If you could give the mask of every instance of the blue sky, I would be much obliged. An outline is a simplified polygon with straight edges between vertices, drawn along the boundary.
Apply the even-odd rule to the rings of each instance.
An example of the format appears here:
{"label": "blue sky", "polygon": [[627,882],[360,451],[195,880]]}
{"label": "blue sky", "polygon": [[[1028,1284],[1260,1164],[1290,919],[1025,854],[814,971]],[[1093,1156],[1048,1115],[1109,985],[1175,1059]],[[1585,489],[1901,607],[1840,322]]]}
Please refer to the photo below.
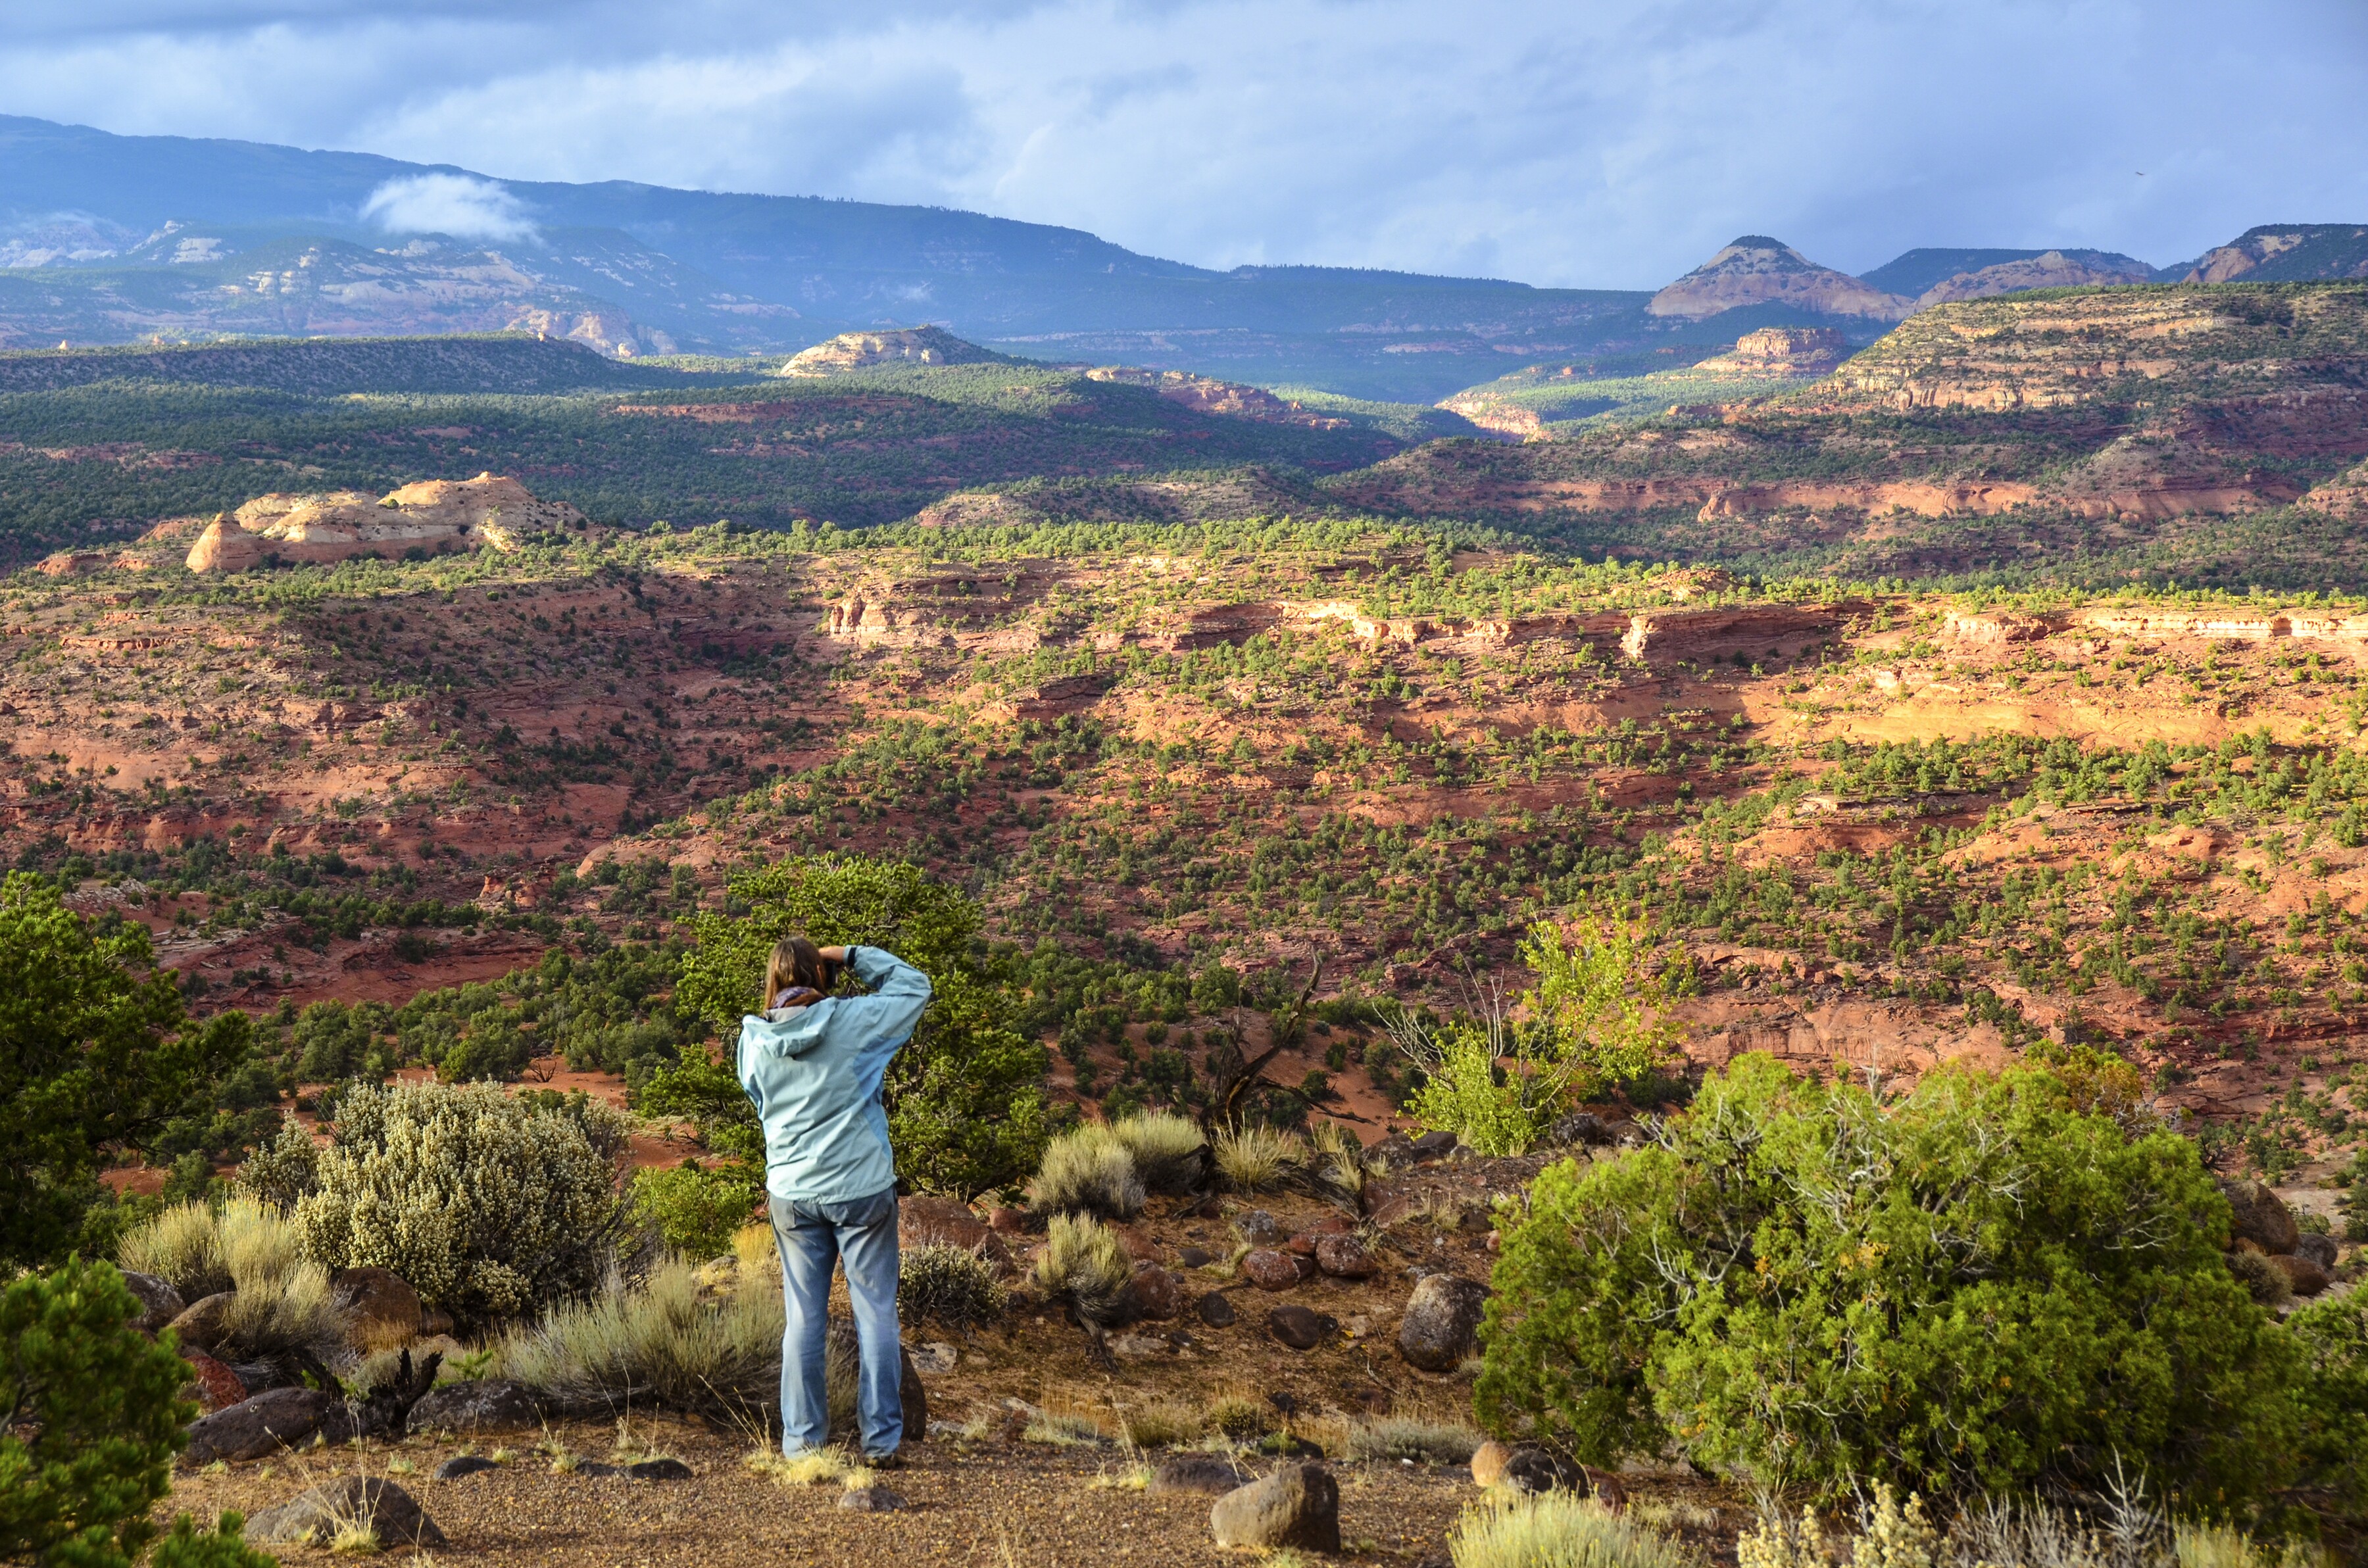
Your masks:
{"label": "blue sky", "polygon": [[717,0],[573,4],[546,0],[12,0],[0,16],[0,109],[131,131],[228,136],[455,163],[509,178],[597,179],[938,204],[1083,228],[1135,249],[1210,266],[1305,261],[1508,277],[1542,284],[1657,287],[1741,232],[1772,233],[1827,264],[1861,271],[1912,245],[2086,245],[2179,261],[2260,222],[2368,221],[2368,4],[2350,0],[1568,0],[1564,4],[1379,0],[874,0],[860,7]]}

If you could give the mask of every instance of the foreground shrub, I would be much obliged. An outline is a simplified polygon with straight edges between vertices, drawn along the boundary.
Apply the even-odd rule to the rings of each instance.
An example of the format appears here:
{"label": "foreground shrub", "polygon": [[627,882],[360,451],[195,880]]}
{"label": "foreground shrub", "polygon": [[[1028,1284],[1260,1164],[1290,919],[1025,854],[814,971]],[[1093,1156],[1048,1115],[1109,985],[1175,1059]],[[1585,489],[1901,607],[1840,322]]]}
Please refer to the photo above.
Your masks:
{"label": "foreground shrub", "polygon": [[1131,1151],[1108,1125],[1087,1122],[1051,1140],[1028,1190],[1030,1206],[1052,1213],[1085,1213],[1109,1219],[1130,1220],[1141,1211],[1146,1197],[1145,1185]]}
{"label": "foreground shrub", "polygon": [[1219,1171],[1229,1186],[1238,1191],[1256,1192],[1274,1187],[1306,1164],[1306,1144],[1296,1134],[1254,1124],[1219,1133],[1214,1143],[1214,1159]]}
{"label": "foreground shrub", "polygon": [[[188,1369],[174,1352],[131,1328],[142,1307],[111,1267],[74,1260],[49,1275],[20,1277],[0,1292],[0,1560],[97,1568],[118,1568],[135,1561],[157,1534],[148,1512],[170,1492],[170,1467],[195,1407],[178,1398]],[[219,1533],[198,1531],[184,1515],[152,1558],[160,1568],[267,1568],[272,1560],[240,1544],[237,1515],[227,1515]]]}
{"label": "foreground shrub", "polygon": [[233,1291],[214,1352],[227,1361],[245,1363],[292,1357],[325,1364],[343,1358],[347,1349],[345,1322],[334,1304],[326,1270],[306,1255],[303,1234],[288,1218],[254,1198],[233,1197],[216,1211],[199,1201],[176,1206],[124,1237],[119,1255],[125,1267],[165,1278],[189,1302],[218,1291]]}
{"label": "foreground shrub", "polygon": [[1036,1265],[1036,1281],[1049,1297],[1068,1301],[1081,1323],[1108,1326],[1120,1319],[1121,1298],[1133,1276],[1133,1265],[1115,1233],[1093,1219],[1057,1213],[1050,1221],[1045,1247]]}
{"label": "foreground shrub", "polygon": [[692,1160],[667,1169],[643,1169],[634,1176],[630,1195],[635,1219],[655,1232],[668,1247],[700,1260],[715,1258],[732,1251],[736,1232],[746,1223],[758,1198],[740,1170],[730,1167],[708,1168]]}
{"label": "foreground shrub", "polygon": [[1148,1192],[1177,1196],[1198,1189],[1205,1177],[1210,1157],[1209,1143],[1195,1122],[1173,1112],[1159,1111],[1122,1117],[1110,1125],[1110,1134],[1127,1151]]}
{"label": "foreground shrub", "polygon": [[469,1321],[496,1318],[587,1291],[603,1279],[613,1263],[625,1216],[616,1188],[616,1157],[625,1142],[625,1119],[598,1102],[532,1104],[507,1096],[495,1085],[359,1086],[339,1101],[335,1142],[319,1156],[316,1189],[299,1199],[293,1214],[312,1255],[332,1267],[387,1267],[414,1285],[423,1299]]}
{"label": "foreground shrub", "polygon": [[906,1321],[929,1321],[958,1328],[995,1322],[1003,1315],[1008,1298],[993,1264],[978,1250],[938,1242],[907,1248],[900,1253],[899,1313]]}
{"label": "foreground shrub", "polygon": [[2023,1493],[2042,1482],[2094,1484],[2112,1456],[2215,1506],[2259,1494],[2288,1479],[2302,1426],[2295,1389],[2304,1358],[2296,1341],[2253,1304],[2219,1254],[2230,1218],[2188,1140],[2083,1109],[2050,1071],[1934,1072],[1904,1099],[1882,1103],[1859,1085],[1820,1085],[1756,1054],[1710,1082],[1656,1146],[1588,1167],[1569,1161],[1544,1171],[1504,1244],[1483,1336],[1487,1355],[1476,1398],[1484,1422],[1503,1430],[1531,1420],[1591,1464],[1672,1447],[1696,1462],[1773,1487],[1804,1486],[1829,1497],[1881,1481],[1920,1493]]}
{"label": "foreground shrub", "polygon": [[1559,1491],[1509,1501],[1493,1500],[1468,1506],[1450,1536],[1449,1548],[1453,1568],[1698,1568],[1696,1557],[1680,1543],[1643,1524],[1616,1514],[1596,1500]]}
{"label": "foreground shrub", "polygon": [[563,1409],[580,1411],[667,1408],[743,1420],[777,1405],[784,1312],[781,1294],[760,1270],[721,1297],[704,1294],[696,1265],[672,1258],[658,1267],[641,1288],[554,1306],[534,1324],[512,1327],[495,1345],[500,1373],[544,1392]]}

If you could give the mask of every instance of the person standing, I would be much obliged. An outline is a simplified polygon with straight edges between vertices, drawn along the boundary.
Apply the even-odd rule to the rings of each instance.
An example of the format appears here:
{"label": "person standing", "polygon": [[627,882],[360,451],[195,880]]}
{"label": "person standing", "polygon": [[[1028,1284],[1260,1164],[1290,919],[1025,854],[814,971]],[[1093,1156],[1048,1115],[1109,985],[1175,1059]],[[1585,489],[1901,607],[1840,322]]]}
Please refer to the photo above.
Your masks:
{"label": "person standing", "polygon": [[[737,1051],[737,1074],[765,1129],[768,1208],[782,1267],[786,1312],[781,1374],[782,1449],[789,1457],[825,1446],[828,1436],[825,1376],[828,1293],[835,1262],[843,1262],[860,1350],[859,1414],[864,1462],[892,1468],[902,1463],[901,1344],[896,1308],[899,1266],[894,1164],[882,1094],[886,1068],[911,1035],[933,992],[928,977],[882,949],[859,946],[819,948],[803,937],[781,941],[770,954],[759,1013],[744,1016]],[[870,994],[832,995],[843,971],[851,971]]]}

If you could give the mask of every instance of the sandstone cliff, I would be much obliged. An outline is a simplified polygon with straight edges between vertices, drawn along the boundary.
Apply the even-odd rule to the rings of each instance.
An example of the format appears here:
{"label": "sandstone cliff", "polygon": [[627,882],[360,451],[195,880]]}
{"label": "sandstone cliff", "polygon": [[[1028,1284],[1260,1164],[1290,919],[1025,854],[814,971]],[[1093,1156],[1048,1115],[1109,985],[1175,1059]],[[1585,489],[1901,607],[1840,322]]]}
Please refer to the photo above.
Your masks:
{"label": "sandstone cliff", "polygon": [[1697,362],[1685,375],[1711,372],[1788,379],[1818,377],[1831,373],[1851,352],[1840,331],[1827,328],[1769,327],[1744,335],[1727,353]]}
{"label": "sandstone cliff", "polygon": [[374,500],[362,492],[274,493],[248,501],[231,517],[218,517],[204,529],[186,560],[193,573],[250,570],[270,559],[294,563],[328,563],[369,556],[395,559],[417,551],[429,555],[489,548],[507,551],[538,534],[584,528],[585,516],[570,505],[539,499],[514,479],[485,473],[468,481],[424,481],[406,485]]}
{"label": "sandstone cliff", "polygon": [[883,364],[951,365],[998,362],[1007,358],[973,345],[933,325],[921,328],[846,333],[801,351],[788,361],[778,374],[790,378],[826,376]]}
{"label": "sandstone cliff", "polygon": [[1283,400],[1264,389],[1182,371],[1144,369],[1121,365],[1091,368],[1087,373],[1088,380],[1144,387],[1166,400],[1200,413],[1324,429],[1348,429],[1348,421],[1306,411],[1298,402]]}
{"label": "sandstone cliff", "polygon": [[1884,321],[1899,321],[1914,308],[1908,300],[1882,291],[1861,280],[1813,263],[1793,248],[1767,236],[1747,235],[1736,239],[1698,267],[1656,293],[1646,306],[1652,315],[1702,319],[1733,308],[1776,302],[1824,314],[1857,316]]}

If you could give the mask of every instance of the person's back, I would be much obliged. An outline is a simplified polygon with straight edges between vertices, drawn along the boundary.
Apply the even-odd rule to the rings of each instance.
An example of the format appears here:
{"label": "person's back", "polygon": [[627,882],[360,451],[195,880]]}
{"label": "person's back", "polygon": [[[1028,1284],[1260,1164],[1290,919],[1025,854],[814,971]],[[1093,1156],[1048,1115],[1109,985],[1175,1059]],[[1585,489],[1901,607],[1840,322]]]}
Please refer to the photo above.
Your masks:
{"label": "person's back", "polygon": [[[881,1092],[887,1067],[911,1035],[932,994],[928,977],[881,949],[823,949],[797,937],[778,946],[768,965],[760,1014],[743,1017],[736,1073],[765,1130],[768,1204],[783,1266],[786,1313],[782,1381],[783,1449],[790,1453],[822,1446],[828,1437],[824,1375],[828,1291],[834,1260],[844,1260],[862,1369],[859,1403],[865,1456],[873,1463],[892,1461],[902,1440],[900,1333],[895,1313],[898,1260],[894,1159]],[[874,989],[869,996],[830,996],[841,965]]]}

